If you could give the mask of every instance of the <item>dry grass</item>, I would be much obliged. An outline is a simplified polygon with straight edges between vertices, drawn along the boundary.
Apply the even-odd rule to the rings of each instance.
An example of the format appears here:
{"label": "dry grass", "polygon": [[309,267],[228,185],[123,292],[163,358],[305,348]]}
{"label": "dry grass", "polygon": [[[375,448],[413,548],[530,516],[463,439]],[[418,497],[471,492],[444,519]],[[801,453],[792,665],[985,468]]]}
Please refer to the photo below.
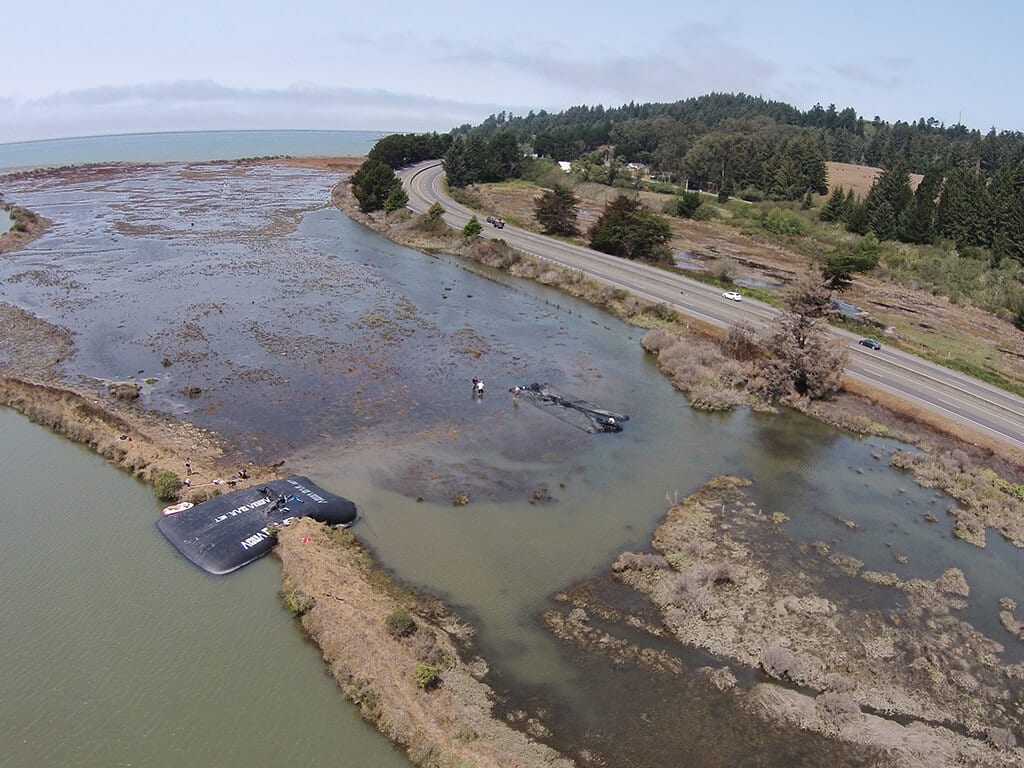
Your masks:
{"label": "dry grass", "polygon": [[[866,196],[882,169],[870,166],[833,162],[826,162],[827,181],[830,191],[840,186],[845,190],[853,189],[855,195],[862,198]],[[923,174],[910,174],[912,188],[916,189],[923,178]]]}
{"label": "dry grass", "polygon": [[273,163],[293,167],[299,167],[338,171],[346,173],[352,173],[359,169],[365,158],[361,156],[323,156],[317,157],[284,158]]}
{"label": "dry grass", "polygon": [[[301,618],[302,626],[317,643],[328,667],[347,697],[359,706],[361,713],[392,741],[403,747],[414,764],[426,766],[474,765],[480,768],[551,766],[569,768],[573,763],[491,716],[493,692],[472,675],[472,668],[460,661],[458,647],[467,634],[466,629],[431,601],[422,599],[392,584],[350,533],[334,531],[307,518],[296,522],[279,532],[276,552],[283,566],[283,594],[302,594],[312,598],[312,606]],[[408,612],[415,622],[417,631],[399,636],[389,630],[396,612]],[[422,685],[424,667],[433,668],[432,685]]]}
{"label": "dry grass", "polygon": [[[224,451],[218,437],[191,424],[144,412],[124,405],[112,397],[5,377],[0,381],[0,404],[12,408],[35,422],[54,430],[74,442],[83,444],[134,476],[151,484],[162,471],[181,474],[186,460],[190,460],[192,486],[182,497],[196,503],[230,488],[221,478],[234,476],[236,468],[224,464]],[[240,482],[246,485],[258,484],[279,476],[271,467],[249,466],[249,479]]]}

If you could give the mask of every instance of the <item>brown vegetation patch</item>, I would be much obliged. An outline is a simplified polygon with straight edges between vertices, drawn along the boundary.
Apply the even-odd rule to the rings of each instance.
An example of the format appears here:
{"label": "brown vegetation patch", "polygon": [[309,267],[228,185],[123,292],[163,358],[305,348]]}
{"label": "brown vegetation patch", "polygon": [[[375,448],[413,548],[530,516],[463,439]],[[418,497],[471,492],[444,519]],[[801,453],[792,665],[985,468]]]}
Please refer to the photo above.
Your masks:
{"label": "brown vegetation patch", "polygon": [[[0,235],[0,255],[23,248],[46,232],[52,225],[52,221],[44,217],[26,211],[27,215],[19,217],[20,226],[13,227],[4,233]],[[7,211],[0,209],[0,215],[7,215]]]}
{"label": "brown vegetation patch", "polygon": [[200,501],[232,488],[262,483],[281,476],[270,467],[247,466],[248,479],[235,479],[237,467],[225,460],[223,447],[215,434],[188,423],[120,406],[112,399],[100,399],[97,394],[0,377],[0,404],[16,410],[35,422],[48,427],[75,442],[85,445],[133,475],[151,484],[161,472],[168,471],[184,476],[184,461],[191,460],[191,487],[181,495],[186,500]]}
{"label": "brown vegetation patch", "polygon": [[[893,575],[864,573],[861,578],[899,591],[905,606],[897,615],[868,611],[849,599],[850,589],[840,586],[849,572],[826,547],[800,546],[781,537],[771,518],[750,502],[743,490],[748,481],[725,477],[714,480],[669,510],[652,539],[653,553],[623,553],[611,568],[614,578],[647,598],[661,613],[664,629],[680,643],[705,649],[722,659],[764,672],[801,690],[762,683],[743,693],[742,703],[771,722],[780,721],[858,745],[881,748],[900,766],[1024,765],[1024,753],[1013,747],[1019,728],[1016,711],[1024,704],[1024,688],[1008,682],[1018,671],[999,662],[1000,646],[959,619],[951,610],[963,607],[966,588],[962,573],[951,568],[936,581],[902,581]],[[594,612],[610,620],[615,611],[604,610],[599,591],[574,586],[567,598],[578,612]],[[585,647],[595,647],[591,639],[547,622],[558,636]],[[998,734],[1009,746],[997,755],[991,751],[987,734]],[[623,615],[619,622],[634,628],[650,627],[648,619]],[[642,644],[631,655],[643,659]]]}
{"label": "brown vegetation patch", "polygon": [[359,156],[318,156],[316,157],[286,158],[273,161],[273,164],[314,169],[337,171],[348,174],[356,171],[366,158]]}

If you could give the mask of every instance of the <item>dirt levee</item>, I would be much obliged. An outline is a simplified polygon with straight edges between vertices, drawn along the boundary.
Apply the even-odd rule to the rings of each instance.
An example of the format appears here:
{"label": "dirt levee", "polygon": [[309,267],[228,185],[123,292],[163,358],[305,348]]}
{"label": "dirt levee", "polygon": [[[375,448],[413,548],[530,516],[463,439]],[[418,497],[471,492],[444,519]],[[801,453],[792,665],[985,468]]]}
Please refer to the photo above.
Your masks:
{"label": "dirt levee", "polygon": [[405,594],[387,584],[381,572],[371,568],[368,554],[347,531],[335,531],[305,518],[280,531],[276,552],[283,565],[285,601],[301,616],[302,625],[320,647],[325,661],[347,697],[359,706],[364,717],[376,723],[379,730],[407,750],[409,757],[417,764],[495,766],[572,766],[573,762],[491,717],[491,690],[477,678],[487,669],[481,661],[466,664],[460,657],[459,645],[470,632],[433,601]]}

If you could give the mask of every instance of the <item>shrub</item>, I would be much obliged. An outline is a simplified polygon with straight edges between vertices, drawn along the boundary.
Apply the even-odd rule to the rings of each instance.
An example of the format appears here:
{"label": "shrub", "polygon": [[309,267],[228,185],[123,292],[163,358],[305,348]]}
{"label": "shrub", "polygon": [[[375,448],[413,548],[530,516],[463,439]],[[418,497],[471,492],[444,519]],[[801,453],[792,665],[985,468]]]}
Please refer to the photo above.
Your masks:
{"label": "shrub", "polygon": [[683,218],[692,218],[697,210],[702,206],[703,200],[699,192],[683,192],[675,202],[675,214]]}
{"label": "shrub", "polygon": [[691,571],[687,571],[678,575],[674,582],[670,582],[671,587],[670,602],[676,606],[675,617],[677,624],[682,619],[689,619],[698,618],[706,620],[718,605],[718,601],[709,587],[705,585],[699,575]]}
{"label": "shrub", "polygon": [[779,680],[787,679],[795,681],[800,678],[800,665],[798,657],[783,646],[773,645],[764,650],[759,658],[760,665],[766,673]]}
{"label": "shrub", "polygon": [[715,563],[707,564],[699,569],[699,573],[701,577],[707,585],[735,584],[738,580],[740,572],[739,567],[733,563],[726,561]]}
{"label": "shrub", "polygon": [[861,713],[860,707],[855,697],[849,693],[825,692],[816,697],[815,704],[822,712],[825,718],[837,724],[841,724],[847,722]]}
{"label": "shrub", "polygon": [[396,639],[410,636],[417,631],[417,624],[410,614],[402,608],[398,608],[388,615],[385,621],[386,627],[389,634]]}
{"label": "shrub", "polygon": [[629,570],[639,570],[662,569],[667,568],[668,564],[663,556],[651,553],[623,552],[615,561],[612,566],[612,571],[617,573]]}
{"label": "shrub", "polygon": [[689,389],[687,398],[690,406],[695,410],[711,412],[732,410],[743,403],[743,396],[739,391],[722,387],[720,383],[712,381],[703,381]]}
{"label": "shrub", "polygon": [[444,209],[439,203],[435,202],[428,210],[427,213],[422,215],[419,220],[419,224],[420,228],[428,232],[439,233],[444,231],[448,227],[443,219]]}
{"label": "shrub", "polygon": [[1017,745],[1017,741],[1014,734],[1011,730],[1003,728],[994,727],[987,730],[987,737],[988,741],[994,748],[1004,751],[1008,751],[1016,749]]}
{"label": "shrub", "polygon": [[665,350],[680,342],[680,335],[663,328],[657,328],[647,331],[641,339],[641,345],[647,352],[658,355]]}
{"label": "shrub", "polygon": [[760,226],[767,231],[781,235],[802,235],[805,231],[805,225],[803,221],[796,213],[780,208],[772,208],[756,217]]}
{"label": "shrub", "polygon": [[474,238],[480,235],[482,229],[482,225],[476,216],[472,216],[463,228],[462,233],[466,238]]}
{"label": "shrub", "polygon": [[139,398],[141,388],[138,383],[125,381],[126,382],[114,382],[108,385],[108,390],[112,396],[119,400],[126,401],[131,401]]}
{"label": "shrub", "polygon": [[759,202],[764,200],[764,194],[759,190],[755,188],[745,188],[739,192],[739,197],[743,200],[749,202]]}
{"label": "shrub", "polygon": [[678,313],[667,305],[663,303],[659,303],[648,307],[644,310],[643,314],[648,315],[658,320],[668,323],[675,323],[678,319]]}
{"label": "shrub", "polygon": [[439,678],[439,672],[438,668],[428,664],[421,664],[417,665],[414,671],[414,679],[418,687],[424,690],[429,690],[437,685]]}
{"label": "shrub", "polygon": [[444,649],[438,641],[436,635],[429,631],[417,631],[410,639],[410,649],[413,654],[421,663],[435,667],[439,670],[451,668],[454,661],[447,656]]}
{"label": "shrub", "polygon": [[758,358],[762,352],[760,342],[755,329],[748,321],[741,321],[731,326],[722,345],[724,352],[734,359],[741,361],[749,361]]}
{"label": "shrub", "polygon": [[696,539],[686,543],[683,548],[683,551],[694,558],[701,559],[705,557],[714,550],[714,543],[700,539]]}
{"label": "shrub", "polygon": [[400,185],[392,189],[385,200],[383,206],[384,210],[389,213],[404,208],[408,203],[408,195]]}
{"label": "shrub", "polygon": [[739,266],[737,262],[730,258],[723,258],[715,261],[710,270],[711,274],[717,279],[725,283],[732,284],[739,273]]}
{"label": "shrub", "polygon": [[556,161],[547,157],[527,159],[523,164],[520,177],[524,180],[532,182],[542,187],[550,188],[557,183],[564,183],[569,178],[569,174],[562,170]]}
{"label": "shrub", "polygon": [[154,484],[154,491],[158,500],[165,502],[170,502],[177,501],[179,497],[179,492],[182,485],[181,481],[178,475],[172,471],[162,471],[155,479]]}
{"label": "shrub", "polygon": [[285,595],[285,606],[296,616],[301,617],[310,611],[315,604],[315,598],[300,591],[291,591]]}
{"label": "shrub", "polygon": [[719,212],[715,207],[707,205],[702,205],[694,212],[691,218],[695,221],[707,221],[716,220],[720,218]]}

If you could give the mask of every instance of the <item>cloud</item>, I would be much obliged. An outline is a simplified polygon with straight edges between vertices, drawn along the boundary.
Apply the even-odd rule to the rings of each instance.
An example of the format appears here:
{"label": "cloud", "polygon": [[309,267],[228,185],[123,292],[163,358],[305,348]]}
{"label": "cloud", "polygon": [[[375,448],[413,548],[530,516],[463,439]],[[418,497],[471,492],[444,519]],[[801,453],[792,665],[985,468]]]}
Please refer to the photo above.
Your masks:
{"label": "cloud", "polygon": [[281,89],[261,89],[235,88],[206,79],[120,86],[107,86],[56,94],[24,102],[23,107],[45,109],[79,107],[103,109],[130,106],[154,106],[173,107],[188,104],[240,104],[258,105],[267,104],[301,106],[312,108],[353,105],[402,106],[408,108],[447,109],[463,109],[474,105],[413,94],[401,93],[379,89],[324,88],[309,84],[295,85]]}
{"label": "cloud", "polygon": [[322,128],[377,130],[444,131],[466,122],[476,123],[507,106],[469,102],[380,89],[328,88],[305,84],[277,89],[237,88],[207,79],[100,87],[60,93],[14,103],[0,115],[0,142],[100,133],[175,130],[203,130],[249,128]]}
{"label": "cloud", "polygon": [[860,85],[865,85],[875,89],[896,90],[904,85],[904,81],[900,74],[911,64],[908,60],[891,57],[887,57],[878,61],[888,65],[885,70],[879,71],[861,63],[851,62],[832,65],[831,70],[845,79]]}
{"label": "cloud", "polygon": [[762,92],[769,89],[780,68],[777,64],[750,50],[731,42],[720,27],[707,24],[687,24],[672,30],[659,39],[638,34],[632,37],[626,49],[618,52],[597,45],[577,55],[571,52],[571,44],[559,41],[523,46],[518,49],[459,45],[452,41],[436,41],[434,49],[449,52],[435,58],[438,63],[490,70],[494,76],[526,76],[543,82],[546,90],[551,88],[608,103],[624,100],[643,101],[671,101],[713,91],[731,91]]}

